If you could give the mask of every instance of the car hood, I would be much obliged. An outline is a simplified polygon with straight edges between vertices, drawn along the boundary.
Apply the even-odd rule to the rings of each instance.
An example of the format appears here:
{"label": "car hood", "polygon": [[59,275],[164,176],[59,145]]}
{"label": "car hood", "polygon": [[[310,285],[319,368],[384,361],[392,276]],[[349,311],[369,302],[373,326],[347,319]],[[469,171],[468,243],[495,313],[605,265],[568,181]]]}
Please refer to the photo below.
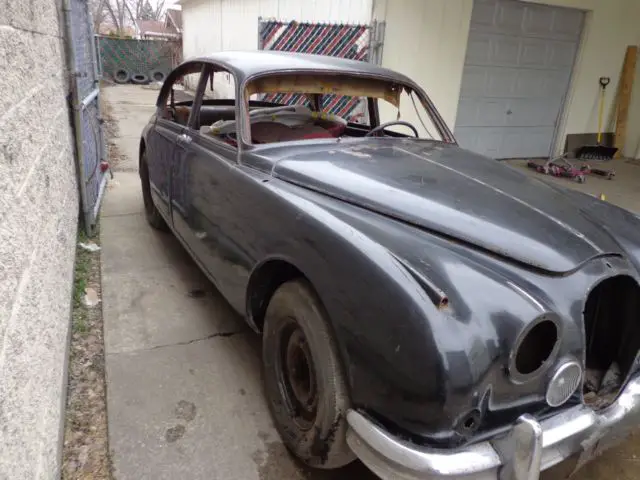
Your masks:
{"label": "car hood", "polygon": [[596,256],[624,253],[619,244],[602,223],[577,206],[562,190],[530,177],[512,167],[449,144],[393,139],[373,139],[350,145],[333,145],[311,151],[294,150],[293,154],[277,159],[271,171],[274,177],[339,199],[469,245],[551,273],[565,273],[577,268],[583,263]]}

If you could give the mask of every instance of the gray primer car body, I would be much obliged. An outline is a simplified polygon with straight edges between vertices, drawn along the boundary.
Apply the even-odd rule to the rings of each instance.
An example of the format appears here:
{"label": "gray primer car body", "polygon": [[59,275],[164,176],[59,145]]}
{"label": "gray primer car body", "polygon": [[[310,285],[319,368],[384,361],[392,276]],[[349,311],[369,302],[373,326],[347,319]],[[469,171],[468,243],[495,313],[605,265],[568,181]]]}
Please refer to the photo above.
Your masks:
{"label": "gray primer car body", "polygon": [[[353,407],[394,433],[424,445],[453,447],[479,441],[509,427],[524,412],[541,419],[582,402],[582,392],[578,389],[567,403],[555,409],[545,404],[545,391],[554,363],[569,356],[585,364],[585,332],[583,314],[588,293],[605,278],[623,274],[637,280],[640,257],[640,223],[636,216],[597,199],[535,180],[508,166],[460,148],[431,105],[443,142],[409,138],[354,138],[347,141],[310,140],[267,145],[249,145],[240,141],[237,149],[207,139],[187,127],[175,127],[155,115],[143,133],[141,148],[147,152],[153,199],[169,225],[227,300],[259,331],[267,302],[276,287],[294,273],[304,275],[316,290],[329,315],[345,369]],[[233,73],[236,84],[236,116],[242,121],[247,113],[241,108],[246,82],[259,75],[285,72],[317,72],[383,78],[423,91],[408,78],[370,64],[324,57],[267,53],[230,52],[191,60]],[[536,319],[549,317],[558,327],[559,339],[547,369],[523,382],[511,374],[514,347]],[[480,427],[468,430],[463,422],[473,413]],[[165,98],[175,73],[169,77],[159,98]],[[626,372],[629,379],[637,370],[637,362]],[[186,133],[191,140],[186,145],[178,138]]]}

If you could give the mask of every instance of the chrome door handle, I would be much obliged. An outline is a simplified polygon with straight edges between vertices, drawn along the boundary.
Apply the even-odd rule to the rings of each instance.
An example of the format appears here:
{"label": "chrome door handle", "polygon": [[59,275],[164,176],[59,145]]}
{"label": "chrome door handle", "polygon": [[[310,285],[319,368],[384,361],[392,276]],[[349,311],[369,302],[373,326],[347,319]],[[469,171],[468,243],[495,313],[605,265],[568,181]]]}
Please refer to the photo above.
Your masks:
{"label": "chrome door handle", "polygon": [[182,134],[178,136],[178,142],[188,144],[192,142],[192,137],[186,134]]}

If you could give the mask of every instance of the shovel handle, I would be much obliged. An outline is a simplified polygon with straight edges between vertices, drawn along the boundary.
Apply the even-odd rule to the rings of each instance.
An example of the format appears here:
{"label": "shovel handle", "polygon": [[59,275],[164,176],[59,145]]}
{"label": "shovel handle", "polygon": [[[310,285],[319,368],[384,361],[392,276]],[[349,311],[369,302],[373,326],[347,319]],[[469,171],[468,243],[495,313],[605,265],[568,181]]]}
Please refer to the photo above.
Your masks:
{"label": "shovel handle", "polygon": [[599,81],[600,87],[601,85],[599,108],[598,119],[598,123],[597,144],[600,145],[602,136],[602,126],[604,107],[605,91],[606,87],[610,82],[610,77],[600,77]]}

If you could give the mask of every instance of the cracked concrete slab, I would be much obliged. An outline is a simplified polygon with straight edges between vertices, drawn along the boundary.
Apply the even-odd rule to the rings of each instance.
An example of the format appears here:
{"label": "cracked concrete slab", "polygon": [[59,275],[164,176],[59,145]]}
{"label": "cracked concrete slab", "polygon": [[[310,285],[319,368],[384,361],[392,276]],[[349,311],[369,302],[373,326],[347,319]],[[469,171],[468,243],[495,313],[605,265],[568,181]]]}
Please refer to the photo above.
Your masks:
{"label": "cracked concrete slab", "polygon": [[[187,342],[223,333],[247,331],[248,327],[219,295],[192,262],[183,262],[156,268],[142,268],[137,272],[114,273],[104,273],[103,282],[103,309],[105,317],[105,348],[107,354],[148,349],[162,345],[168,345]],[[203,296],[194,297],[189,294],[194,291],[203,292]]]}

